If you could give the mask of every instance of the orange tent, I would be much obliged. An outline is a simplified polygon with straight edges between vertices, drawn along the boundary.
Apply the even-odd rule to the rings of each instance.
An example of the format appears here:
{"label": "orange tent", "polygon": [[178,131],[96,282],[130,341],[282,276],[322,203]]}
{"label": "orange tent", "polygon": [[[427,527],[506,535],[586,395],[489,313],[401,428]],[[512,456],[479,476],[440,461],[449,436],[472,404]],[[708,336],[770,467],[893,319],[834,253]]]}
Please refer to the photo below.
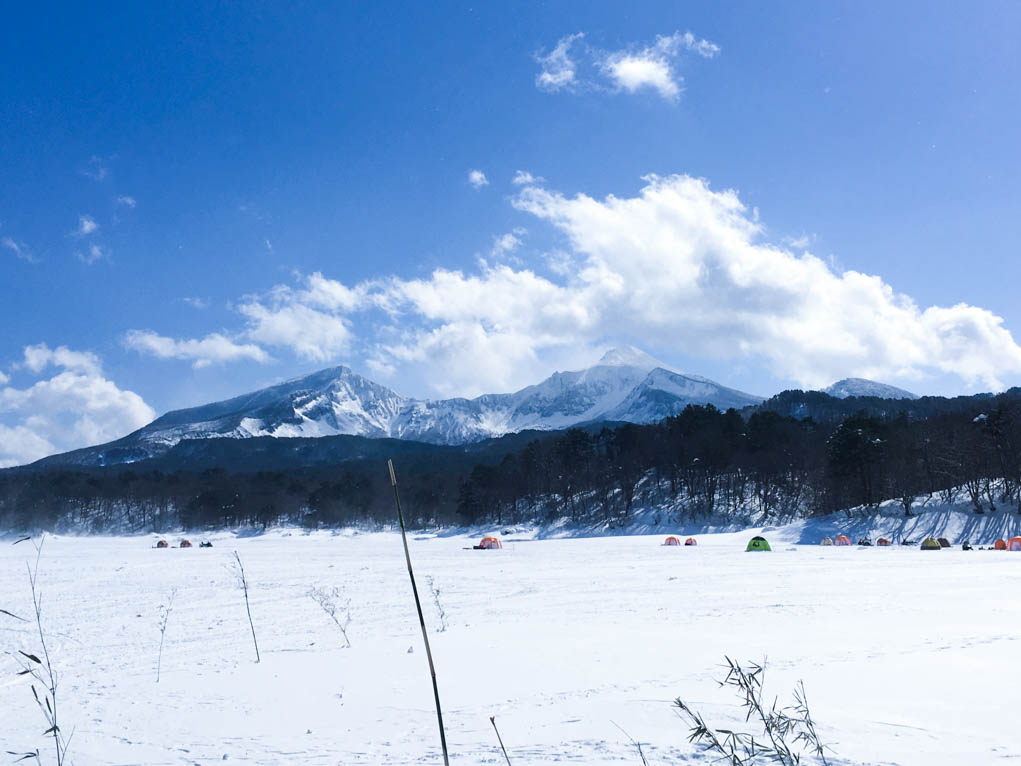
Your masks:
{"label": "orange tent", "polygon": [[680,542],[678,538],[674,536],[670,536],[665,539],[663,546],[679,546]]}
{"label": "orange tent", "polygon": [[889,546],[890,544],[890,540],[882,537],[877,540],[877,546]]}
{"label": "orange tent", "polygon": [[685,540],[684,546],[693,546],[697,545],[697,542],[694,538],[690,537]]}
{"label": "orange tent", "polygon": [[1021,551],[1021,536],[1010,538],[1010,540],[1006,542],[1006,549],[1010,551]]}
{"label": "orange tent", "polygon": [[478,546],[475,546],[476,549],[501,549],[502,547],[500,540],[494,537],[484,537]]}
{"label": "orange tent", "polygon": [[837,546],[848,546],[852,545],[850,538],[845,535],[841,535],[836,537],[834,543]]}
{"label": "orange tent", "polygon": [[996,550],[1007,550],[1007,545],[1003,539],[999,539],[995,541],[993,548]]}
{"label": "orange tent", "polygon": [[156,548],[165,548],[169,547],[167,541],[165,540],[159,540],[156,545]]}
{"label": "orange tent", "polygon": [[182,540],[179,546],[181,548],[188,548],[192,547],[192,543],[189,540],[185,539],[186,540]]}

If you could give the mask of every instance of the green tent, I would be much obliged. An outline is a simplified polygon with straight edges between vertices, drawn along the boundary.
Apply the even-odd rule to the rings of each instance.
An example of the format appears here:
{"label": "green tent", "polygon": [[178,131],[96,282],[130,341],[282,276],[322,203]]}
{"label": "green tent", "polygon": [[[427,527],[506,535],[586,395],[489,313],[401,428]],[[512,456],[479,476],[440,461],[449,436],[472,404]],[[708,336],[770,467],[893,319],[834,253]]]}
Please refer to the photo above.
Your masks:
{"label": "green tent", "polygon": [[749,542],[746,548],[746,551],[772,551],[769,544],[762,536],[754,536]]}
{"label": "green tent", "polygon": [[921,550],[940,550],[942,546],[940,544],[936,539],[930,537],[926,537],[922,542],[920,546]]}

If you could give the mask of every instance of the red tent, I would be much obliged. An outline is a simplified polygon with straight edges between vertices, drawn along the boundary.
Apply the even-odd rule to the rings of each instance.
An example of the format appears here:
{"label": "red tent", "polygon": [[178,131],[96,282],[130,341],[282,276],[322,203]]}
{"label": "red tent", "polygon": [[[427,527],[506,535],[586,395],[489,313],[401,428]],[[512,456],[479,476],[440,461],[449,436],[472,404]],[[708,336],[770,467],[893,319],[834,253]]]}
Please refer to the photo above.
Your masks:
{"label": "red tent", "polygon": [[696,546],[697,542],[694,538],[690,537],[685,540],[684,546]]}
{"label": "red tent", "polygon": [[490,536],[482,538],[481,543],[473,548],[477,549],[501,549],[502,545],[499,539]]}
{"label": "red tent", "polygon": [[840,535],[835,539],[834,544],[837,546],[848,546],[852,545],[850,538],[845,535]]}
{"label": "red tent", "polygon": [[663,545],[668,546],[678,546],[681,544],[678,538],[674,536],[669,536],[664,541]]}
{"label": "red tent", "polygon": [[1007,541],[1006,545],[1006,549],[1010,551],[1021,551],[1021,536],[1017,536],[1019,537],[1014,537]]}
{"label": "red tent", "polygon": [[882,537],[877,540],[877,546],[889,546],[890,544],[890,540]]}

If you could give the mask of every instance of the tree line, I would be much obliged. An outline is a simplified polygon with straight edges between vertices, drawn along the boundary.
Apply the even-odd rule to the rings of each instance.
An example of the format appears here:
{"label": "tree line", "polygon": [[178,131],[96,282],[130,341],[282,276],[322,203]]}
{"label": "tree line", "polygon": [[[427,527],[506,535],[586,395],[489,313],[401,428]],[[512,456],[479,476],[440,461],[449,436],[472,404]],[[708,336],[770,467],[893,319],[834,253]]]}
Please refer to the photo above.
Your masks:
{"label": "tree line", "polygon": [[[407,515],[415,526],[569,521],[626,524],[637,507],[654,508],[667,520],[743,519],[753,514],[779,521],[897,499],[908,516],[917,497],[937,495],[946,502],[965,500],[976,514],[1005,508],[1021,512],[1021,396],[1010,392],[996,397],[978,397],[925,412],[883,404],[847,412],[856,402],[837,404],[820,400],[836,416],[796,417],[781,411],[791,403],[741,412],[696,405],[651,426],[629,424],[514,437],[478,452],[445,448],[408,456],[398,467]],[[0,530],[148,531],[295,524],[311,528],[392,524],[394,512],[385,461],[374,454],[331,463],[288,467],[278,470],[237,470],[223,465],[202,470],[164,469],[157,460],[99,468],[52,467],[0,471]]]}

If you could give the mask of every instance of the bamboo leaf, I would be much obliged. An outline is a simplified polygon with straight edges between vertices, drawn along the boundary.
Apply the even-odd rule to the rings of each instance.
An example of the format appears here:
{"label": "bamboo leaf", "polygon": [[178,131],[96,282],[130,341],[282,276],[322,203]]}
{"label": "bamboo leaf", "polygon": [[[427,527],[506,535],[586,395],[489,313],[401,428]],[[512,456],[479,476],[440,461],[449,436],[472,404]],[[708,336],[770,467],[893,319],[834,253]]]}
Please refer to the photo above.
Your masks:
{"label": "bamboo leaf", "polygon": [[38,664],[41,664],[41,660],[36,656],[19,650],[19,653]]}

